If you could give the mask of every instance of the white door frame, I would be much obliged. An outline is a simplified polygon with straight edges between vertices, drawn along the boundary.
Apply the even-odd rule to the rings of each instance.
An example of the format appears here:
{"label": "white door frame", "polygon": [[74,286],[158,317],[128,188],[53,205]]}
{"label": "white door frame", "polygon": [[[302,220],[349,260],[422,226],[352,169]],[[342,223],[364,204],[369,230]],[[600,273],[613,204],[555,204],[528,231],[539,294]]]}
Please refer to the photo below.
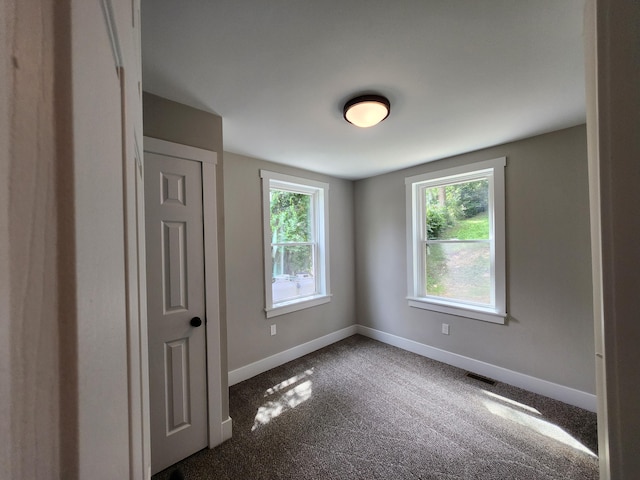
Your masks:
{"label": "white door frame", "polygon": [[[216,182],[217,153],[215,152],[145,136],[144,141],[144,152],[179,158],[200,162],[202,166],[204,239],[204,251],[206,342],[208,426],[208,438],[209,448],[215,447],[231,436],[231,419],[222,419],[222,364],[221,353],[219,281]],[[148,369],[145,373],[148,382]]]}

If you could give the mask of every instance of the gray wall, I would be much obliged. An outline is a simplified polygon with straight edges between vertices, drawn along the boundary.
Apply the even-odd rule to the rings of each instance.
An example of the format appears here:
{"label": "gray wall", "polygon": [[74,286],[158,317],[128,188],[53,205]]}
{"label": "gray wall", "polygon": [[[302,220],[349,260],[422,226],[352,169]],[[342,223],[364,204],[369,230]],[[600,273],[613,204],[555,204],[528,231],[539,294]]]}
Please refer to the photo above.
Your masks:
{"label": "gray wall", "polygon": [[[219,282],[221,345],[221,357],[223,392],[227,383],[227,374],[226,329],[226,320],[225,245],[224,194],[224,161],[222,137],[222,118],[216,114],[200,110],[149,93],[143,92],[143,109],[144,135],[177,143],[183,144],[217,152],[218,158],[216,169],[216,187],[218,220]],[[228,396],[223,394],[222,414],[225,419],[228,415]]]}
{"label": "gray wall", "polygon": [[[388,333],[586,392],[595,393],[594,347],[586,139],[585,126],[580,126],[355,182],[356,279],[358,323]],[[506,155],[507,294],[508,324],[500,325],[409,307],[405,298],[407,294],[406,273],[405,177],[473,161],[486,160]],[[450,323],[451,333],[448,337],[440,333],[442,323]]]}
{"label": "gray wall", "polygon": [[[351,325],[355,324],[355,275],[354,271],[353,182],[225,152],[225,211],[226,233],[228,358],[230,371]],[[261,181],[259,173],[260,168],[287,174],[301,176],[329,183],[330,282],[333,295],[330,303],[267,319],[265,315]],[[270,324],[277,324],[277,336],[270,336]]]}
{"label": "gray wall", "polygon": [[143,109],[144,135],[217,152],[220,160],[223,151],[222,128],[222,118],[218,115],[191,107],[147,92],[143,92]]}

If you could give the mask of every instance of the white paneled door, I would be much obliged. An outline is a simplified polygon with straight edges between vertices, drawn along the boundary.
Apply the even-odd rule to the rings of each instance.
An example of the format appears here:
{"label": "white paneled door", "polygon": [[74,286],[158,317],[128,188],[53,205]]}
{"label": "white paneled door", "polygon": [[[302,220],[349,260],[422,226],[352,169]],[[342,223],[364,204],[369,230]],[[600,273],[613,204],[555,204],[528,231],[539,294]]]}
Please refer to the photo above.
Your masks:
{"label": "white paneled door", "polygon": [[152,472],[155,473],[208,446],[208,438],[205,315],[205,293],[203,230],[202,163],[148,152],[145,156],[144,180],[145,198],[149,360],[151,453]]}

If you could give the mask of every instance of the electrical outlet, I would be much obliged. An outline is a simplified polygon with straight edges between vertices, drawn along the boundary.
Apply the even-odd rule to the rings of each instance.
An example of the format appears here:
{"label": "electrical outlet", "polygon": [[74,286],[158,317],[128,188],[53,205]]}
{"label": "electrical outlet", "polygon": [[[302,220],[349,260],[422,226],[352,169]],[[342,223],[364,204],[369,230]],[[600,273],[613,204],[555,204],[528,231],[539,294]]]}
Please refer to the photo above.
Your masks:
{"label": "electrical outlet", "polygon": [[271,331],[271,336],[277,335],[276,334],[276,324],[272,324],[270,327]]}
{"label": "electrical outlet", "polygon": [[442,334],[449,335],[449,324],[443,323],[442,326]]}

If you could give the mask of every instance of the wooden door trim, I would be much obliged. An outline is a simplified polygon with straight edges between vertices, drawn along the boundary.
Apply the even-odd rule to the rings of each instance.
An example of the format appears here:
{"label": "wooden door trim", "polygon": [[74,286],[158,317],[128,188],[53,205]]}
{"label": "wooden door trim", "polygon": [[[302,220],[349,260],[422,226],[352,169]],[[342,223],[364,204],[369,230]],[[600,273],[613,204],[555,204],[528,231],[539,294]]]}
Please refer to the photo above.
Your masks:
{"label": "wooden door trim", "polygon": [[[209,447],[213,448],[225,440],[223,433],[222,402],[222,389],[223,385],[222,370],[220,323],[220,315],[218,247],[216,187],[216,164],[202,162],[203,199],[204,236],[205,274],[205,302],[207,327],[206,331],[207,349],[207,378],[209,425]],[[217,348],[208,348],[213,345]]]}
{"label": "wooden door trim", "polygon": [[[144,151],[148,153],[153,153],[165,156],[179,158],[196,161],[206,164],[217,165],[217,152],[206,150],[200,148],[172,142],[151,137],[144,136]],[[212,189],[215,194],[215,183]],[[206,188],[212,188],[208,184]],[[215,201],[215,195],[213,200]]]}

